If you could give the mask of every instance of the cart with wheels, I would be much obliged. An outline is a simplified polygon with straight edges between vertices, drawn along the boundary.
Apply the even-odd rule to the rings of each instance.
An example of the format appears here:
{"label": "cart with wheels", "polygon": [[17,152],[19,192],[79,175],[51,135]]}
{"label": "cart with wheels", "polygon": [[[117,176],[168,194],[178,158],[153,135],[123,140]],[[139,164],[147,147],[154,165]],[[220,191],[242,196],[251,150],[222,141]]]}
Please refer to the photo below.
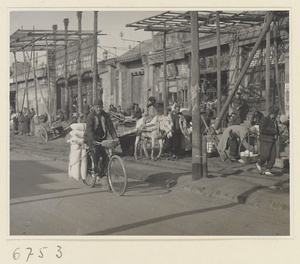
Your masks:
{"label": "cart with wheels", "polygon": [[39,134],[43,141],[47,142],[47,141],[60,137],[64,137],[67,133],[67,132],[63,125],[59,122],[53,122],[51,125],[48,123],[41,124],[40,131],[39,129]]}

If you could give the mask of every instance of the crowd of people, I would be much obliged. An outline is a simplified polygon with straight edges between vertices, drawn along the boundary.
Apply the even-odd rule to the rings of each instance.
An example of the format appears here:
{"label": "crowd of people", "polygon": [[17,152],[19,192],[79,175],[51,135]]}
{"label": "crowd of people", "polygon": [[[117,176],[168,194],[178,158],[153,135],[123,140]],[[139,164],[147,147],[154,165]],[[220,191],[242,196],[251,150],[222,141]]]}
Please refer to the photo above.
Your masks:
{"label": "crowd of people", "polygon": [[[259,109],[255,109],[250,119],[250,126],[246,126],[244,123],[249,112],[249,107],[246,100],[242,96],[241,91],[237,91],[230,105],[230,114],[224,118],[228,121],[223,124],[223,130],[217,149],[222,152],[228,150],[230,160],[236,162],[243,162],[240,151],[241,146],[253,154],[259,154],[259,158],[256,166],[260,173],[268,175],[272,175],[271,169],[273,168],[276,158],[276,142],[279,136],[283,137],[285,142],[289,142],[289,120],[288,116],[281,115],[278,119],[279,109],[276,105],[269,108],[267,117]],[[132,103],[130,108],[125,112],[119,104],[116,108],[112,103],[106,113],[103,109],[103,101],[99,100],[91,106],[83,99],[82,113],[79,117],[76,112],[69,122],[73,123],[82,122],[89,124],[89,131],[94,127],[93,121],[97,115],[99,119],[98,127],[102,123],[102,132],[104,128],[109,128],[108,131],[115,135],[111,128],[111,116],[122,118],[128,116],[135,121],[146,115],[144,111],[140,107],[138,103]],[[191,134],[186,132],[188,128],[192,126],[191,113],[187,116],[182,113],[180,104],[174,101],[172,106],[168,108],[168,114],[173,124],[172,135],[171,139],[165,139],[164,150],[169,159],[175,160],[183,156],[186,151],[184,148],[185,141],[191,141]],[[34,134],[34,118],[36,114],[33,108],[25,108],[17,114],[12,108],[10,117],[13,133],[29,136]],[[156,115],[164,115],[164,102],[157,100],[153,97],[150,97],[146,108],[154,107]],[[62,121],[66,120],[66,113],[59,108],[56,115],[56,121]],[[254,145],[244,139],[249,135],[253,135],[258,139],[258,143]],[[101,112],[97,114],[97,108],[101,108]],[[204,132],[205,127],[202,122],[202,126]],[[262,171],[265,164],[266,171]],[[201,114],[208,115],[207,113],[201,112]],[[208,125],[210,120],[206,118]],[[105,120],[103,124],[103,116]]]}
{"label": "crowd of people", "polygon": [[36,115],[35,111],[33,108],[29,109],[24,107],[23,111],[19,111],[19,113],[15,113],[17,112],[12,108],[11,107],[10,118],[10,122],[12,129],[13,134],[18,134],[27,136],[31,136],[34,135],[34,118]]}

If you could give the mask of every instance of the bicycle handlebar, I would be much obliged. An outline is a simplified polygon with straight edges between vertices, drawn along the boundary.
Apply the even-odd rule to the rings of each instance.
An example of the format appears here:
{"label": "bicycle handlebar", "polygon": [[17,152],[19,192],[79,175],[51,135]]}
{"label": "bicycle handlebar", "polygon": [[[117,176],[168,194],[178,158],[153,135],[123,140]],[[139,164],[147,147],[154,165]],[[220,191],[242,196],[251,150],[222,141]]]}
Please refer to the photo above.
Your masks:
{"label": "bicycle handlebar", "polygon": [[101,146],[105,148],[109,148],[108,149],[116,147],[120,142],[118,138],[117,140],[105,140],[101,142],[97,141],[94,141],[94,144],[98,146]]}

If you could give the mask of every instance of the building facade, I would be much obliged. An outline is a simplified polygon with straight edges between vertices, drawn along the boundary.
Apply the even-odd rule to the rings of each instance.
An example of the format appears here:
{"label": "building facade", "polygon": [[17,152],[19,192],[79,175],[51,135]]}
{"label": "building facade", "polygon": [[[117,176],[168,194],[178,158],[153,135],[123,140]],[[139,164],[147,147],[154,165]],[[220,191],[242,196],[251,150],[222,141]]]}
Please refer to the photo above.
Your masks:
{"label": "building facade", "polygon": [[[38,113],[43,114],[48,109],[53,118],[58,108],[67,111],[78,112],[79,98],[87,100],[88,104],[92,104],[95,96],[93,92],[93,79],[96,74],[97,81],[96,97],[104,100],[104,107],[108,110],[110,104],[119,105],[128,112],[133,103],[138,103],[142,109],[151,114],[153,110],[146,107],[150,95],[163,100],[164,83],[165,81],[170,106],[175,100],[184,108],[191,108],[191,42],[190,33],[177,32],[166,35],[166,79],[164,75],[163,34],[154,34],[152,39],[142,42],[131,50],[119,57],[98,62],[96,72],[94,68],[94,41],[91,36],[81,40],[80,45],[76,42],[71,43],[66,47],[49,50],[46,56],[46,64],[40,65],[36,64],[35,79],[33,72],[33,62],[14,65],[11,70],[10,97],[11,106],[28,107],[38,108]],[[221,34],[220,42],[221,54],[221,82],[222,98],[226,99],[233,87],[261,31],[261,27],[251,27],[233,34]],[[271,30],[270,65],[270,99],[272,103],[278,103],[280,91],[286,114],[289,110],[289,19],[286,18],[279,22],[277,31]],[[240,85],[244,96],[247,100],[250,107],[266,111],[266,73],[267,55],[266,38],[261,43]],[[217,42],[215,34],[199,34],[199,45],[200,83],[203,101],[215,101],[217,97]]]}

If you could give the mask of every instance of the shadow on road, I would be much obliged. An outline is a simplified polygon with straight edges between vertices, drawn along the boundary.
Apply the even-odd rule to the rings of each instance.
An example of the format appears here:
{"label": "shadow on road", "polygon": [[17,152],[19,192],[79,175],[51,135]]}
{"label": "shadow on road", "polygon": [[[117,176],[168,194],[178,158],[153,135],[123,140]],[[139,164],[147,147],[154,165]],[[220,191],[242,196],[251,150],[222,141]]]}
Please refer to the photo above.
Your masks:
{"label": "shadow on road", "polygon": [[142,221],[124,225],[95,232],[86,234],[87,235],[93,236],[102,235],[111,235],[128,230],[144,226],[157,223],[164,221],[166,221],[177,218],[187,216],[199,214],[217,210],[221,210],[229,208],[231,208],[238,205],[237,203],[230,203],[230,204],[208,208],[201,209],[183,212],[173,214],[155,218],[150,219]]}

